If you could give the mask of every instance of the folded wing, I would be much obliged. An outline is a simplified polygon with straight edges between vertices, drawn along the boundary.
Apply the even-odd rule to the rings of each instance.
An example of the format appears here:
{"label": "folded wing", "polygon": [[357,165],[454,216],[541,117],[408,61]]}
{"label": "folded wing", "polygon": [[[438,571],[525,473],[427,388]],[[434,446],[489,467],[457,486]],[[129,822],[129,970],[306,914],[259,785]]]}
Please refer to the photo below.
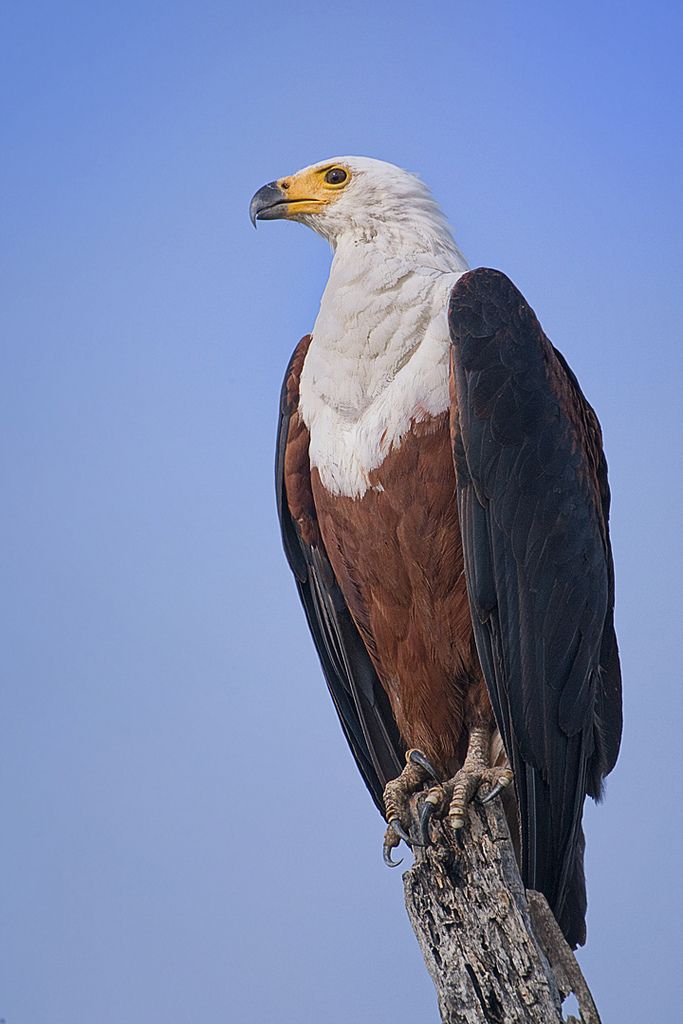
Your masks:
{"label": "folded wing", "polygon": [[531,308],[513,284],[500,272],[481,269],[464,274],[450,294],[449,321],[452,343],[452,435],[468,591],[477,647],[494,711],[514,773],[519,812],[523,880],[527,886],[544,892],[572,946],[585,941],[585,888],[583,872],[582,807],[586,794],[599,798],[603,779],[616,762],[621,732],[621,677],[613,624],[614,582],[608,527],[609,491],[599,423],[565,361],[547,340]]}

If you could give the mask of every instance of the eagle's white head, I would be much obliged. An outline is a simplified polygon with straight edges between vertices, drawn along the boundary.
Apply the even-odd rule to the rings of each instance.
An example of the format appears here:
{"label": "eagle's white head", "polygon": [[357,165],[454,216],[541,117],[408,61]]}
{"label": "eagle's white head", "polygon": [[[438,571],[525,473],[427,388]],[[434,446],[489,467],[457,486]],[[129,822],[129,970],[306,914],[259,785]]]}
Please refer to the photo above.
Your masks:
{"label": "eagle's white head", "polygon": [[417,176],[390,163],[365,157],[335,157],[315,164],[265,185],[253,197],[250,208],[252,222],[259,220],[290,219],[306,224],[328,240],[335,249],[341,241],[387,243],[393,251],[406,246],[423,253],[460,255],[447,223],[429,190]]}

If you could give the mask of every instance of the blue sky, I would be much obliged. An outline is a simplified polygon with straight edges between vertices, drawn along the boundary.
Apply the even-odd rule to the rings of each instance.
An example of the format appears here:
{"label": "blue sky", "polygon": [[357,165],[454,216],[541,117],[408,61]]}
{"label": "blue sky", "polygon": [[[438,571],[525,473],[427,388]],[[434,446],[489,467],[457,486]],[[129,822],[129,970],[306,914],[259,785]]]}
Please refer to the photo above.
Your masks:
{"label": "blue sky", "polygon": [[273,438],[280,381],[291,349],[313,322],[330,259],[324,242],[297,225],[249,225],[248,200],[260,184],[315,160],[346,153],[378,156],[418,171],[435,191],[471,264],[500,267],[522,288],[601,416],[610,466],[620,639],[626,694],[625,745],[602,808],[588,807],[589,942],[580,958],[606,1022],[671,1019],[680,1003],[680,623],[681,254],[680,15],[673,4],[435,3],[264,3],[238,10],[221,3],[5,4],[0,15],[2,245],[1,249],[2,655],[0,774],[3,807],[0,1014],[9,1024],[180,1023],[438,1020],[434,995],[402,907],[401,877],[381,864],[382,826],[344,745],[280,549],[272,491]]}

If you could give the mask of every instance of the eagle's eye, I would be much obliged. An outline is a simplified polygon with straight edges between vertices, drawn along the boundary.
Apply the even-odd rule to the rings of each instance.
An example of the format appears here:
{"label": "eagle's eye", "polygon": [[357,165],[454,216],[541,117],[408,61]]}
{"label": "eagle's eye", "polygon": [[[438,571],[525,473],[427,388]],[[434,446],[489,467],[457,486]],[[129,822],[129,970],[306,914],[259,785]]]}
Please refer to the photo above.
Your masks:
{"label": "eagle's eye", "polygon": [[335,167],[326,172],[324,179],[326,183],[333,185],[341,185],[347,180],[348,174],[346,170],[340,167]]}

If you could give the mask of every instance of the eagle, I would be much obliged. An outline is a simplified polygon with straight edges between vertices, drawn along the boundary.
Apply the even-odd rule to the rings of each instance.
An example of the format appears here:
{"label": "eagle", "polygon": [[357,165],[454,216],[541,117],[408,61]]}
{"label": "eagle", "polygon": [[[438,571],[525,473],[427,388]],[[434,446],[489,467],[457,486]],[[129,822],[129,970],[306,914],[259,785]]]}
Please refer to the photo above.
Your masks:
{"label": "eagle", "polygon": [[[470,270],[429,190],[417,176],[385,161],[339,156],[263,185],[250,201],[251,222],[290,219],[310,227],[331,244],[333,260],[313,330],[297,344],[287,368],[281,395],[276,460],[277,503],[283,543],[332,700],[361,775],[388,824],[383,846],[386,863],[402,839],[413,846],[429,842],[432,814],[456,831],[465,824],[470,801],[502,795],[524,884],[544,893],[570,946],[585,943],[586,895],[582,817],[586,795],[598,800],[618,756],[622,726],[620,665],[613,621],[614,575],[608,525],[610,498],[600,424],[563,355],[548,341],[531,306],[504,273],[484,268]],[[411,834],[407,801],[417,793],[421,802],[419,835]]]}

